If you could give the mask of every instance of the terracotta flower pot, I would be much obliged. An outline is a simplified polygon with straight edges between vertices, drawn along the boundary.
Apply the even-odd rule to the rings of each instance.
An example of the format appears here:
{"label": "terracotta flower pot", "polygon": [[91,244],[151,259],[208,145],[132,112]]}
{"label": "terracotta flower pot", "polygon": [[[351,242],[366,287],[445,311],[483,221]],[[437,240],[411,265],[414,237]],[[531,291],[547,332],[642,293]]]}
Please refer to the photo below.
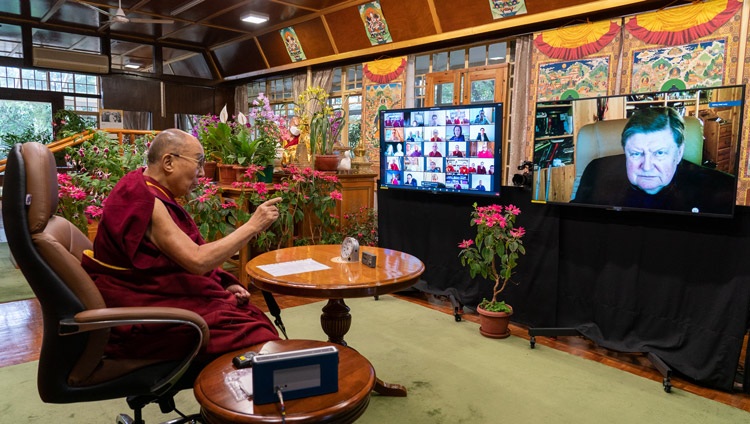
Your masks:
{"label": "terracotta flower pot", "polygon": [[337,155],[315,155],[314,168],[320,171],[336,171],[338,166],[339,156]]}
{"label": "terracotta flower pot", "polygon": [[216,176],[217,162],[213,161],[206,161],[204,165],[204,173],[206,178],[210,178],[212,181],[216,181]]}
{"label": "terracotta flower pot", "polygon": [[230,184],[235,181],[235,176],[236,172],[233,167],[233,165],[222,164],[218,164],[219,183],[224,184]]}
{"label": "terracotta flower pot", "polygon": [[510,313],[502,312],[493,312],[485,310],[481,308],[476,308],[480,316],[480,332],[483,336],[491,338],[507,338],[511,333],[508,327],[510,320],[510,316],[513,314],[512,309]]}

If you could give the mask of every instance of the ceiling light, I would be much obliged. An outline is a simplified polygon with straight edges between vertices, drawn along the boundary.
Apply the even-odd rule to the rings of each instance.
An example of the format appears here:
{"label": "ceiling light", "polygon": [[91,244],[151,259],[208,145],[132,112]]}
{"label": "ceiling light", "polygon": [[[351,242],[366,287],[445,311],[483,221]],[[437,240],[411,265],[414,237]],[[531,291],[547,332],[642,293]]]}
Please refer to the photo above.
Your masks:
{"label": "ceiling light", "polygon": [[205,0],[193,0],[177,8],[170,12],[170,16],[175,16],[199,4],[203,2]]}
{"label": "ceiling light", "polygon": [[128,64],[124,65],[124,68],[133,69],[139,69],[140,67],[140,65],[136,64]]}
{"label": "ceiling light", "polygon": [[258,13],[253,12],[246,15],[241,18],[242,21],[257,24],[263,23],[269,20],[269,16],[264,14]]}

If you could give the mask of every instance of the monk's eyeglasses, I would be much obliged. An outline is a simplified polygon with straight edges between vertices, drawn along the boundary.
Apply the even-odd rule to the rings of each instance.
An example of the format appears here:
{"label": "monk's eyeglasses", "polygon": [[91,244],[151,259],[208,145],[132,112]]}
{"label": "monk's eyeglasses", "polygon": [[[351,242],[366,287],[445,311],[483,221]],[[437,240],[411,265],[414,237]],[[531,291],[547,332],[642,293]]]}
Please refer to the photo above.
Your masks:
{"label": "monk's eyeglasses", "polygon": [[205,157],[202,156],[200,159],[196,159],[191,157],[182,155],[175,153],[169,153],[171,156],[179,158],[187,159],[196,163],[197,164],[199,169],[204,167],[205,161]]}

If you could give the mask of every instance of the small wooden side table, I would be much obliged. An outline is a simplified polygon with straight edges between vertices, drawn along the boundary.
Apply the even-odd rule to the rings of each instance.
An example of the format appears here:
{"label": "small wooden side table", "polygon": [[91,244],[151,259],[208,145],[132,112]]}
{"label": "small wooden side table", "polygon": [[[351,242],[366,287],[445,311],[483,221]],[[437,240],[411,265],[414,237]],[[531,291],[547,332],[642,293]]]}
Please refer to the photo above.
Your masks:
{"label": "small wooden side table", "polygon": [[[203,370],[195,381],[194,394],[201,407],[201,413],[206,422],[212,424],[247,423],[282,423],[280,403],[256,405],[249,399],[236,400],[224,381],[225,373],[233,371],[232,358],[248,351],[254,351],[262,353],[275,353],[301,349],[316,348],[330,346],[330,343],[307,340],[281,340],[268,342],[225,354],[212,362]],[[338,392],[285,401],[286,421],[296,423],[352,423],[363,414],[369,404],[370,394],[375,385],[375,371],[368,360],[351,348],[340,346],[336,346],[339,351],[339,387]]]}

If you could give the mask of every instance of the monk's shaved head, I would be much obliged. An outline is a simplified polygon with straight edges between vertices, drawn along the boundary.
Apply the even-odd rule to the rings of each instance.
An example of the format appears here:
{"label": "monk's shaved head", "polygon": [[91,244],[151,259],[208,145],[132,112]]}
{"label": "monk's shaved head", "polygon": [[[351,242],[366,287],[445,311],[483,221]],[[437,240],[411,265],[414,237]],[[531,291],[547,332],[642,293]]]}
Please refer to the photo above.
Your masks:
{"label": "monk's shaved head", "polygon": [[190,134],[178,129],[169,129],[161,132],[154,138],[149,149],[147,158],[149,165],[155,164],[160,161],[165,154],[172,153],[182,154],[190,143],[198,142]]}

